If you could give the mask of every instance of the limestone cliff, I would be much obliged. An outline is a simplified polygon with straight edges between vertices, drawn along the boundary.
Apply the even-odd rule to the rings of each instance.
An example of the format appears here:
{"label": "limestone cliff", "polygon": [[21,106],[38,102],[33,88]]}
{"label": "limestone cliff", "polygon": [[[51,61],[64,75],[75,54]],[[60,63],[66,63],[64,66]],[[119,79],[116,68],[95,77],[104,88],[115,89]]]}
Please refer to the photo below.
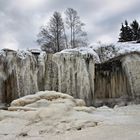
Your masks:
{"label": "limestone cliff", "polygon": [[93,101],[94,91],[94,67],[95,61],[99,61],[98,56],[95,56],[94,52],[90,49],[88,50],[80,49],[80,50],[77,49],[54,54],[47,54],[44,52],[39,53],[35,52],[24,51],[24,52],[9,50],[5,50],[1,51],[0,58],[0,100],[5,103],[10,103],[12,100],[28,94],[33,94],[38,91],[45,90],[51,90],[60,91],[71,95],[77,98],[84,99],[88,105],[91,105]]}
{"label": "limestone cliff", "polygon": [[[130,87],[129,83],[128,78],[123,68],[122,64],[121,59],[116,59],[118,60],[113,60],[105,62],[106,63],[96,64],[95,67],[95,89],[94,93],[95,105],[107,104],[108,105],[113,106],[119,102],[123,101],[128,100],[129,95],[130,91]],[[120,99],[121,97],[121,101]]]}
{"label": "limestone cliff", "polygon": [[130,53],[132,54],[128,55],[122,59],[122,62],[124,70],[128,78],[131,92],[131,95],[134,99],[139,100],[140,98],[140,53],[136,52],[133,52],[135,53]]}
{"label": "limestone cliff", "polygon": [[0,57],[0,97],[2,101],[8,103],[12,100],[21,96],[26,95],[30,93],[31,94],[37,91],[38,90],[37,79],[37,62],[35,58],[35,57],[32,56],[31,53],[27,52],[18,53],[18,52],[10,50],[5,50],[1,52]]}
{"label": "limestone cliff", "polygon": [[9,103],[15,99],[29,94],[33,94],[38,91],[51,90],[57,91],[71,95],[76,98],[80,98],[84,100],[87,105],[97,105],[97,100],[101,100],[102,103],[110,103],[110,98],[114,104],[116,103],[115,99],[119,99],[123,97],[127,98],[127,100],[132,98],[134,100],[136,99],[139,103],[140,95],[140,85],[139,87],[140,79],[140,66],[139,68],[140,60],[140,55],[138,52],[134,52],[118,55],[111,59],[105,62],[101,63],[98,55],[94,52],[92,48],[77,48],[75,49],[71,49],[65,50],[55,54],[47,54],[44,52],[26,51],[22,51],[4,50],[0,51],[0,101],[4,103]]}
{"label": "limestone cliff", "polygon": [[0,54],[0,101],[7,103],[10,103],[12,100],[29,94],[33,94],[38,91],[47,89],[50,90],[57,90],[57,79],[56,81],[55,76],[57,76],[57,72],[58,71],[54,72],[56,70],[51,61],[52,54],[45,55],[47,54],[43,52],[41,54],[39,53],[32,53],[28,51],[16,51],[18,52],[11,50],[2,50]]}
{"label": "limestone cliff", "polygon": [[66,50],[59,53],[56,53],[53,57],[53,59],[56,63],[58,67],[58,91],[64,93],[66,93],[75,97],[75,98],[79,98],[84,99],[87,104],[88,105],[89,105],[93,104],[94,92],[94,76],[95,78],[94,72],[94,68],[95,62],[99,62],[98,56],[90,49],[89,51],[88,49],[86,50],[81,48],[81,49]]}

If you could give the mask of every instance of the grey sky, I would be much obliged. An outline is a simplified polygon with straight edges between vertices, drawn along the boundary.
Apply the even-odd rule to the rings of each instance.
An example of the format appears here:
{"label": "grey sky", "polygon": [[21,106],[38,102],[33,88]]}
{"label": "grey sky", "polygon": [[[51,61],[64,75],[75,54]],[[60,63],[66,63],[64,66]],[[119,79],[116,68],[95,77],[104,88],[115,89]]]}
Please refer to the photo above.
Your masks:
{"label": "grey sky", "polygon": [[126,18],[129,21],[136,19],[139,21],[140,15],[140,0],[126,0],[128,1],[122,0],[0,0],[0,20],[1,18],[0,27],[0,49],[3,48],[21,49],[30,48],[37,48],[36,40],[36,36],[39,31],[40,26],[45,24],[54,11],[58,11],[63,12],[69,7],[73,8],[77,10],[82,20],[86,24],[85,28],[88,34],[90,44],[91,43],[99,41],[106,42],[110,42],[117,41],[118,36],[119,32],[120,25]]}

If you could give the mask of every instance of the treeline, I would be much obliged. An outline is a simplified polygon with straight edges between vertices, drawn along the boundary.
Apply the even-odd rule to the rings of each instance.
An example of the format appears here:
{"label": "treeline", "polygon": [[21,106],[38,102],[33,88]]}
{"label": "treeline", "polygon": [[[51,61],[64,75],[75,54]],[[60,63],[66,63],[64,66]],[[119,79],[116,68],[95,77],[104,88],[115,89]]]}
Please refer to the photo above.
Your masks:
{"label": "treeline", "polygon": [[124,23],[123,22],[120,30],[121,32],[120,33],[119,42],[122,42],[135,41],[138,43],[140,42],[140,26],[138,22],[136,21],[138,20],[135,20],[131,23],[129,25],[126,19]]}
{"label": "treeline", "polygon": [[61,13],[56,11],[54,13],[47,24],[45,26],[41,27],[40,33],[38,34],[38,38],[37,42],[41,45],[41,49],[48,52],[52,52],[53,53],[58,52],[64,49],[69,48],[83,47],[87,46],[87,33],[85,32],[83,27],[86,25],[81,21],[81,20],[76,10],[72,9],[73,8],[68,8],[65,12],[64,14],[65,16],[63,20]]}

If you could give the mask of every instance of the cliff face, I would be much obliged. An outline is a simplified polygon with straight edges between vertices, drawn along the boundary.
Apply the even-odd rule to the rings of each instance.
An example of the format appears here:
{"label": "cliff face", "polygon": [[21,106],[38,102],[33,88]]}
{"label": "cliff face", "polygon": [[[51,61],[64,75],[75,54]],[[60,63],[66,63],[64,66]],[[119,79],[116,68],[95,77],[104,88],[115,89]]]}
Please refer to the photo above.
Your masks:
{"label": "cliff face", "polygon": [[106,62],[102,64],[96,64],[95,69],[95,89],[94,93],[95,105],[105,104],[109,104],[110,102],[110,106],[112,103],[113,107],[118,102],[120,102],[120,101],[116,101],[121,97],[122,98],[121,101],[122,101],[128,99],[130,91],[130,87],[129,83],[128,78],[122,66],[122,64],[121,60],[113,60],[115,61]]}
{"label": "cliff face", "polygon": [[18,52],[10,50],[4,50],[6,51],[1,51],[0,58],[0,99],[2,102],[9,103],[14,99],[30,94],[33,94],[38,91],[43,90],[57,90],[57,77],[57,71],[53,64],[51,60],[52,59],[52,55],[50,54],[46,55],[46,53],[37,54],[33,54],[30,52]]}
{"label": "cliff face", "polygon": [[38,69],[37,82],[39,91],[44,90],[53,90],[58,91],[58,70],[57,66],[53,60],[52,61],[53,54],[49,54],[44,53],[40,54],[37,58]]}
{"label": "cliff face", "polygon": [[21,96],[26,95],[30,93],[31,94],[37,91],[38,90],[37,81],[37,63],[35,57],[34,57],[29,53],[25,52],[19,53],[14,51],[8,50],[6,50],[2,52],[0,56],[0,80],[1,84],[0,91],[1,100],[4,102],[8,103],[12,100]]}
{"label": "cliff face", "polygon": [[94,67],[95,61],[99,62],[98,56],[95,56],[91,49],[87,50],[81,49],[76,49],[67,52],[67,51],[59,53],[53,54],[55,55],[43,53],[39,54],[40,53],[23,52],[18,52],[10,50],[6,50],[1,52],[0,59],[0,99],[2,102],[9,103],[14,99],[18,98],[25,95],[32,94],[38,91],[45,90],[53,90],[63,92],[78,98],[84,99],[88,105],[93,104],[94,88]]}
{"label": "cliff face", "polygon": [[[95,59],[95,55],[90,52],[83,50],[79,50],[75,49],[75,50],[64,51],[59,53],[56,53],[53,57],[53,59],[57,65],[58,69],[58,91],[64,93],[71,95],[76,98],[80,98],[84,100],[85,100],[86,104],[89,105],[93,104],[94,92],[94,77],[95,77],[94,73],[94,69],[95,61],[99,61],[98,60],[97,56]],[[82,52],[85,51],[85,53]]]}
{"label": "cliff face", "polygon": [[140,98],[140,53],[136,53],[128,55],[122,59],[122,62],[124,70],[128,78],[129,84],[130,85],[131,95],[134,99],[139,100]]}
{"label": "cliff face", "polygon": [[4,50],[0,52],[0,101],[5,103],[9,103],[15,99],[29,94],[33,94],[38,91],[51,90],[57,91],[71,95],[76,98],[80,98],[84,100],[87,105],[98,105],[98,99],[103,103],[110,103],[110,101],[116,103],[115,99],[120,99],[121,97],[137,99],[140,99],[140,64],[140,53],[134,53],[126,54],[103,63],[101,63],[97,54],[90,48],[80,48],[78,49],[65,50],[55,54],[47,54],[43,52],[38,52],[40,53],[26,51],[22,52],[9,50]]}

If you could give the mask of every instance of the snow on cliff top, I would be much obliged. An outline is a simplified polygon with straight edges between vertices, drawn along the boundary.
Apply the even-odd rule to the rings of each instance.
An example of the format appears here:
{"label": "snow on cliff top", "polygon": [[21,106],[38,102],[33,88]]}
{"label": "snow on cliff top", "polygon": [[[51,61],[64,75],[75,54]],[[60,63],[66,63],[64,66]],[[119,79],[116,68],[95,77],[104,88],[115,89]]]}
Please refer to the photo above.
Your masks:
{"label": "snow on cliff top", "polygon": [[[60,51],[62,52],[55,53],[59,55],[64,54],[71,54],[78,53],[84,56],[88,55],[92,55],[96,63],[98,63],[106,61],[110,59],[118,56],[124,54],[132,52],[140,52],[140,43],[130,42],[120,43],[122,42],[119,42],[110,44],[95,43],[91,45],[93,46],[87,47],[83,47],[71,49],[67,49]],[[35,54],[41,54],[38,56],[43,57],[44,57],[45,53],[39,50],[35,49],[27,50],[28,51],[22,50],[18,50],[18,51],[7,49],[2,49],[4,50],[0,50],[0,56],[5,56],[5,52],[17,52],[17,55],[21,58],[23,59],[27,57],[26,56],[32,55],[32,53]]]}
{"label": "snow on cliff top", "polygon": [[98,54],[101,61],[102,62],[106,61],[112,58],[116,57],[120,55],[129,53],[134,52],[140,52],[140,43],[130,42],[120,43],[122,42],[116,42],[118,43],[106,44],[102,44],[100,43],[94,44],[89,48],[91,48]]}
{"label": "snow on cliff top", "polygon": [[23,50],[14,50],[6,48],[5,48],[1,50],[0,51],[0,56],[2,56],[6,57],[8,51],[8,54],[16,54],[19,58],[24,59],[29,56],[32,56],[32,54],[36,54],[42,56],[43,57],[45,52],[37,49]]}
{"label": "snow on cliff top", "polygon": [[118,48],[118,53],[121,54],[132,52],[136,51],[139,52],[140,52],[140,43],[131,42],[128,42],[124,43],[118,43],[114,44],[116,48],[116,51]]}
{"label": "snow on cliff top", "polygon": [[100,62],[99,56],[98,55],[92,48],[88,47],[79,47],[81,48],[77,47],[79,48],[70,49],[66,49],[61,51],[62,52],[56,53],[59,54],[72,54],[76,52],[76,53],[80,53],[82,55],[92,55],[94,59],[96,62]]}
{"label": "snow on cliff top", "polygon": [[107,44],[97,43],[91,44],[93,45],[89,47],[85,47],[70,49],[63,50],[60,52],[56,54],[73,54],[75,52],[79,53],[83,55],[87,55],[89,54],[93,56],[95,60],[96,63],[98,63],[106,61],[110,59],[118,56],[124,54],[132,52],[140,52],[140,43],[132,42],[124,42],[126,43],[116,42],[118,43]]}

